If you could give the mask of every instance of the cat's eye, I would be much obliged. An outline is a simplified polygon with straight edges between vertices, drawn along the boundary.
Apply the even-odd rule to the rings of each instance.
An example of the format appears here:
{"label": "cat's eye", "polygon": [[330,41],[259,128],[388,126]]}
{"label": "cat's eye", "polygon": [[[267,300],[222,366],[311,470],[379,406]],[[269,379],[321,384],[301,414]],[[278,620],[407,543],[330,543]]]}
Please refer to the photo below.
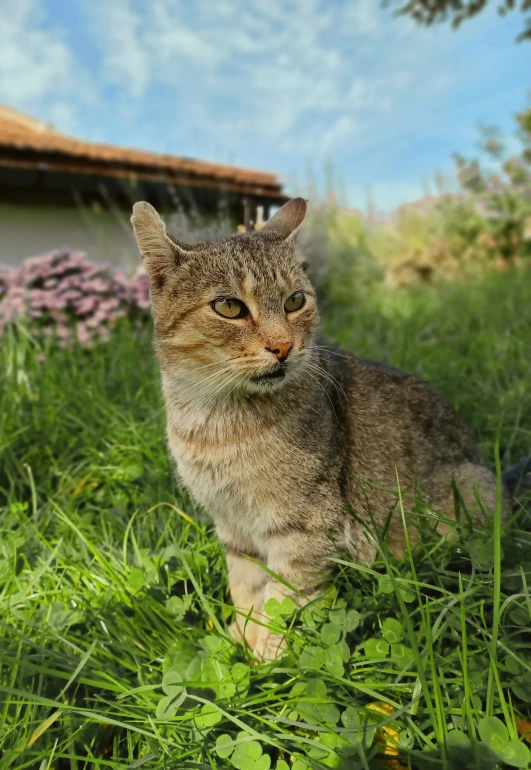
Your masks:
{"label": "cat's eye", "polygon": [[224,317],[233,319],[245,317],[249,314],[249,311],[245,304],[239,300],[234,298],[223,298],[215,300],[212,305],[215,312]]}
{"label": "cat's eye", "polygon": [[305,303],[305,295],[301,292],[295,292],[285,301],[284,308],[286,312],[293,312],[302,308]]}

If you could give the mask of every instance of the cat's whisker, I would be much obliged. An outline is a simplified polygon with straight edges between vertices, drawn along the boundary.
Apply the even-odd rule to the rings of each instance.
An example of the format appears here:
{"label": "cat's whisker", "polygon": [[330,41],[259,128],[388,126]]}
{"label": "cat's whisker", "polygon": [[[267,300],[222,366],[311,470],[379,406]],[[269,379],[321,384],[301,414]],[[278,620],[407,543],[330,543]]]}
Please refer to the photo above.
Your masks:
{"label": "cat's whisker", "polygon": [[331,355],[336,356],[341,358],[350,359],[351,357],[346,354],[340,353],[326,346],[311,345],[308,349],[310,350],[323,351]]}
{"label": "cat's whisker", "polygon": [[341,383],[331,374],[324,369],[324,367],[320,366],[321,371],[324,376],[333,384],[341,399],[341,395],[344,397],[347,408],[349,403],[348,401],[348,397]]}
{"label": "cat's whisker", "polygon": [[208,397],[211,398],[224,389],[225,385],[229,383],[235,378],[236,374],[233,370],[225,373],[220,379],[212,388],[208,394]]}
{"label": "cat's whisker", "polygon": [[[167,380],[172,383],[182,383],[183,379],[183,376],[189,375],[193,375],[202,368],[200,366],[198,370],[194,367],[193,369],[181,371],[179,376]],[[219,362],[217,361],[213,364],[209,364],[204,368],[211,368],[211,366],[218,366],[218,371],[213,373],[212,377],[219,372],[227,368],[229,364],[225,361]],[[194,385],[197,385],[206,380],[199,380],[199,382],[195,382]]]}
{"label": "cat's whisker", "polygon": [[194,371],[198,371],[203,369],[230,363],[233,362],[238,361],[240,357],[238,356],[234,356],[223,360],[224,361],[217,361],[209,364],[205,364],[197,367],[194,366]]}
{"label": "cat's whisker", "polygon": [[320,372],[328,379],[332,382],[340,389],[347,400],[348,401],[346,394],[341,384],[331,373],[327,371],[324,367],[319,361],[314,361],[312,358],[309,362],[309,364],[319,369]]}
{"label": "cat's whisker", "polygon": [[[232,380],[234,375],[235,384],[231,391],[232,393],[240,380],[243,381],[249,372],[248,361],[243,361],[238,357],[234,357],[225,362],[225,366],[204,378],[198,382],[191,381],[187,383],[177,380],[181,386],[179,393],[173,400],[177,402],[193,404],[198,410],[210,404],[214,400],[216,395],[226,387],[232,384]],[[207,383],[207,388],[206,393],[204,387]]]}
{"label": "cat's whisker", "polygon": [[220,377],[220,381],[214,384],[210,391],[206,394],[204,399],[200,406],[200,407],[205,406],[212,402],[215,398],[217,394],[223,391],[226,386],[231,384],[231,383],[237,376],[232,370],[228,372],[225,372],[223,376]]}
{"label": "cat's whisker", "polygon": [[193,367],[180,370],[180,376],[172,377],[166,377],[167,382],[171,384],[182,383],[183,375],[192,374],[213,367],[223,367],[233,362],[237,362],[241,357],[235,356],[224,360],[225,361],[216,361],[211,363]]}
{"label": "cat's whisker", "polygon": [[[208,402],[210,394],[217,386],[221,380],[232,372],[232,366],[228,365],[198,382],[191,382],[181,386],[177,392],[172,397],[173,403],[178,404],[189,405],[193,404],[195,407],[200,408]],[[200,387],[204,385],[208,383],[205,394],[205,388]]]}
{"label": "cat's whisker", "polygon": [[336,391],[339,397],[340,401],[344,398],[348,409],[348,398],[341,384],[321,366],[311,361],[306,362],[306,367],[312,370],[318,375],[322,377],[332,385]]}
{"label": "cat's whisker", "polygon": [[[225,380],[215,392],[211,394],[210,403],[216,402],[220,405],[225,405],[229,394],[233,391],[235,386],[231,387],[235,382],[237,384],[239,378],[233,375]],[[218,402],[218,398],[220,399]]]}
{"label": "cat's whisker", "polygon": [[337,414],[333,403],[329,393],[324,386],[315,375],[310,372],[306,372],[314,382],[315,381],[319,388],[324,392],[328,399],[330,403],[332,410],[337,419]]}
{"label": "cat's whisker", "polygon": [[197,382],[191,382],[189,386],[195,390],[205,383],[210,381],[232,370],[232,365],[227,365],[212,374]]}
{"label": "cat's whisker", "polygon": [[[340,393],[338,393],[341,406],[343,407],[343,403],[342,396]],[[317,372],[315,376],[319,379],[320,375],[322,378],[322,374],[321,372]],[[337,393],[337,387],[336,389],[333,383],[329,383],[333,386]],[[332,402],[330,398],[331,404]],[[335,414],[335,410],[334,408],[334,412]],[[329,392],[327,391],[326,391],[327,393]]]}
{"label": "cat's whisker", "polygon": [[228,400],[234,391],[237,387],[244,379],[244,378],[240,376],[235,378],[235,383],[231,390],[228,392],[224,400],[223,399],[223,404],[227,403]]}

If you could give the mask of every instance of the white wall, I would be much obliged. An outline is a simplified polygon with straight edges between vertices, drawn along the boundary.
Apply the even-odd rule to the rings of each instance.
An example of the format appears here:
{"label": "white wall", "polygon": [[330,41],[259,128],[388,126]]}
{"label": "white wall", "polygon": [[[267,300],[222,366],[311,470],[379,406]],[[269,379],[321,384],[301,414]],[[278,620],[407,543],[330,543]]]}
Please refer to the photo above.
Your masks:
{"label": "white wall", "polygon": [[127,213],[123,211],[102,211],[97,208],[86,209],[33,206],[23,206],[0,204],[0,265],[14,267],[21,264],[25,258],[38,255],[63,246],[69,246],[77,250],[85,250],[91,260],[119,268],[131,275],[141,265],[141,258],[136,245]]}

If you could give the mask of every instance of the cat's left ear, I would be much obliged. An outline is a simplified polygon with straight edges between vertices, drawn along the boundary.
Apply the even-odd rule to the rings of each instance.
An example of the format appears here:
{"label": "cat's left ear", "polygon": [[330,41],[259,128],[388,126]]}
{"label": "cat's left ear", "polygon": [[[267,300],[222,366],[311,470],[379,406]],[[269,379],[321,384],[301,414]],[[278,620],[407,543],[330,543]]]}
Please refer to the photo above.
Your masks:
{"label": "cat's left ear", "polygon": [[146,271],[154,288],[162,289],[168,277],[178,264],[191,255],[193,250],[172,240],[167,234],[165,224],[153,206],[143,201],[134,204],[131,220],[139,249],[142,255]]}
{"label": "cat's left ear", "polygon": [[285,241],[290,241],[294,239],[305,217],[307,209],[306,201],[300,197],[289,201],[280,208],[266,223],[258,233],[270,234],[275,235]]}

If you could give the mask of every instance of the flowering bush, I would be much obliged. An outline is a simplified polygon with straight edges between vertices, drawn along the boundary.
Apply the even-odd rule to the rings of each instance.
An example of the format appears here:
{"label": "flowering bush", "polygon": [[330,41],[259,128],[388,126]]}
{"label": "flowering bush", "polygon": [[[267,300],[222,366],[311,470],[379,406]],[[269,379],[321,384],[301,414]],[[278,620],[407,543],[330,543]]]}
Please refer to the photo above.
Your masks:
{"label": "flowering bush", "polygon": [[0,269],[0,337],[7,325],[17,319],[27,319],[33,333],[49,336],[56,336],[62,344],[69,344],[77,338],[81,344],[89,346],[100,340],[107,340],[112,327],[120,317],[128,317],[139,321],[147,317],[149,306],[149,289],[148,278],[142,268],[131,280],[121,273],[90,262],[84,253],[65,248],[47,254],[28,259],[17,269]]}

